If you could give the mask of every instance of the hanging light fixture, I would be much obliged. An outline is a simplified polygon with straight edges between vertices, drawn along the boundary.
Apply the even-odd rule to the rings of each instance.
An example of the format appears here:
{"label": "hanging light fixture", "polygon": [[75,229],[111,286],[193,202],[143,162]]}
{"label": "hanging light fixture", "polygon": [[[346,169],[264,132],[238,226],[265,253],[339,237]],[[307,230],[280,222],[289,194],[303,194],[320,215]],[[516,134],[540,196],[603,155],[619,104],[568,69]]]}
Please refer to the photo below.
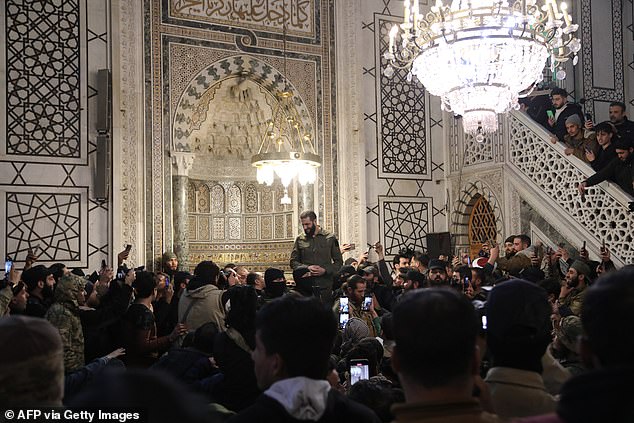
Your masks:
{"label": "hanging light fixture", "polygon": [[574,66],[578,59],[576,54],[581,48],[580,42],[574,35],[579,26],[572,22],[565,3],[558,4],[556,0],[439,0],[425,16],[419,13],[418,0],[404,0],[404,23],[392,27],[389,34],[389,48],[383,57],[390,61],[383,74],[390,78],[396,69],[408,69],[408,81],[414,74],[430,93],[440,97],[442,109],[462,116],[464,131],[479,138],[497,130],[497,115],[519,108],[518,98],[529,95],[535,85],[542,80],[542,72],[548,60],[556,79],[564,79],[566,75],[562,65],[572,57]]}
{"label": "hanging light fixture", "polygon": [[[317,178],[317,170],[321,165],[321,159],[316,152],[311,134],[306,128],[293,101],[293,93],[289,91],[286,79],[284,79],[285,89],[276,95],[278,101],[273,109],[272,116],[266,123],[257,154],[252,157],[251,162],[256,169],[257,181],[261,184],[272,185],[276,174],[284,187],[284,196],[281,200],[281,204],[290,204],[291,200],[288,194],[288,187],[296,175],[301,186],[314,183]],[[283,36],[284,78],[286,78],[286,25],[284,21],[284,29]]]}

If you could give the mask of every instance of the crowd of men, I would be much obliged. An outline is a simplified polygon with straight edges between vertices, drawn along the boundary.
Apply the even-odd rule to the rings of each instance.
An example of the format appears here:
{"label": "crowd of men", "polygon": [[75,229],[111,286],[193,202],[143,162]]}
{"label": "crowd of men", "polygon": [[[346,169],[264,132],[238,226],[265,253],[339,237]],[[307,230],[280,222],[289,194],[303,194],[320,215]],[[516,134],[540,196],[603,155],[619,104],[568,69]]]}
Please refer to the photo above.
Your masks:
{"label": "crowd of men", "polygon": [[561,246],[552,250],[522,234],[508,237],[502,245],[484,244],[477,256],[434,257],[404,248],[388,264],[379,242],[356,257],[352,245],[339,245],[336,237],[319,226],[314,211],[301,214],[303,232],[296,240],[291,256],[292,284],[282,269],[268,268],[262,275],[232,264],[221,268],[210,260],[199,263],[191,274],[180,270],[176,255],[164,254],[162,273],[125,267],[130,248],[119,253],[117,271],[106,265],[88,278],[59,264],[48,267],[37,265],[37,257],[29,254],[23,272],[11,268],[0,291],[0,406],[135,407],[146,410],[148,421],[317,422],[491,422],[504,421],[549,422],[634,421],[634,409],[628,405],[634,372],[634,338],[630,336],[634,312],[634,267],[616,268],[606,247],[598,261],[591,260],[583,246],[577,252]]}
{"label": "crowd of men", "polygon": [[[578,189],[583,196],[587,187],[593,186],[605,181],[613,182],[629,195],[634,197],[634,122],[627,118],[625,102],[612,102],[609,106],[609,120],[595,124],[590,114],[585,113],[579,104],[569,102],[567,92],[561,88],[554,88],[550,94],[550,105],[541,98],[526,102],[525,107],[529,115],[553,134],[551,140],[554,144],[563,143],[565,154],[573,156],[590,165],[596,173],[583,181],[579,181]],[[634,202],[629,206],[634,212]]]}

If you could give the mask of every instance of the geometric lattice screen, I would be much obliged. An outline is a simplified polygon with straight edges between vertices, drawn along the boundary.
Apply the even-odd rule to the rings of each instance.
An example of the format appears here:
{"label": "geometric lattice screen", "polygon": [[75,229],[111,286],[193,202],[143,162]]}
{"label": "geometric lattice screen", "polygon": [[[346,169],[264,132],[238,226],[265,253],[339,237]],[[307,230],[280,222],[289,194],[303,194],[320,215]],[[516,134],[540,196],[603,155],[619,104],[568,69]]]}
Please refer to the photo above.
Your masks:
{"label": "geometric lattice screen", "polygon": [[482,196],[479,195],[472,209],[469,219],[469,224],[468,228],[469,232],[469,241],[472,253],[473,255],[474,249],[476,254],[484,243],[496,240],[497,231],[496,224],[496,219],[492,209],[486,199]]}
{"label": "geometric lattice screen", "polygon": [[25,257],[28,250],[39,248],[35,253],[39,255],[41,261],[55,260],[60,261],[76,261],[80,259],[80,242],[81,238],[80,211],[81,194],[59,194],[6,192],[6,200],[7,244],[13,247],[7,252],[12,258],[19,257]]}
{"label": "geometric lattice screen", "polygon": [[432,220],[430,210],[432,208],[431,199],[408,197],[386,197],[380,196],[379,201],[381,239],[385,239],[385,255],[396,255],[402,247],[408,247],[415,250],[423,251],[425,247],[424,243],[429,229],[429,223]]}
{"label": "geometric lattice screen", "polygon": [[7,133],[6,153],[16,155],[80,158],[80,38],[79,33],[80,17],[78,0],[50,1],[28,1],[6,0],[6,23]]}

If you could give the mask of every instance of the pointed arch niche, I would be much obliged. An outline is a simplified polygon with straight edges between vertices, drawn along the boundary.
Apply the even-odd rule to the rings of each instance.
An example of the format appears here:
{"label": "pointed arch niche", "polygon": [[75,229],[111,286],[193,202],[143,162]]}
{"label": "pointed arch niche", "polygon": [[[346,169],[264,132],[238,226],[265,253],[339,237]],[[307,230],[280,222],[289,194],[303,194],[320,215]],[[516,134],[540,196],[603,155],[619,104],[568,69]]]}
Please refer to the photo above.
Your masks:
{"label": "pointed arch niche", "polygon": [[[273,109],[277,102],[276,94],[284,88],[284,77],[273,67],[247,55],[228,57],[207,67],[192,80],[180,98],[173,121],[172,150],[192,152],[195,156],[189,175],[189,197],[196,200],[187,202],[196,206],[188,208],[189,236],[189,268],[201,261],[210,259],[221,264],[236,263],[245,265],[252,270],[263,270],[271,265],[282,268],[288,268],[292,244],[297,231],[298,208],[306,194],[297,186],[288,187],[292,202],[290,206],[281,205],[277,194],[284,191],[278,179],[271,188],[257,183],[255,170],[250,163],[251,156],[258,152],[262,128],[271,117]],[[295,105],[305,126],[313,131],[315,126],[301,97],[289,83],[289,90],[293,92]],[[309,185],[313,198],[315,188]]]}
{"label": "pointed arch niche", "polygon": [[503,232],[503,224],[502,207],[497,197],[487,184],[479,180],[463,185],[452,215],[452,235],[456,253],[467,251],[472,259],[477,257],[483,243],[492,240],[500,243],[500,237]]}

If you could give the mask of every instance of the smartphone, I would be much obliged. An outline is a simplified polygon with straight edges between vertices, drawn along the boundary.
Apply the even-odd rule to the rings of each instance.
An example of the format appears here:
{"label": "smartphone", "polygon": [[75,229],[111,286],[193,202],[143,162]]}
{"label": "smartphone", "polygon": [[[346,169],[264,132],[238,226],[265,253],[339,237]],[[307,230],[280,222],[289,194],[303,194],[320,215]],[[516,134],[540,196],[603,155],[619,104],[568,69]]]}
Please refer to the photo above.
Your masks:
{"label": "smartphone", "polygon": [[586,241],[583,241],[583,244],[581,250],[586,250]]}
{"label": "smartphone", "polygon": [[342,297],[340,298],[339,313],[349,313],[349,301],[348,297]]}
{"label": "smartphone", "polygon": [[554,119],[554,112],[553,114],[552,110],[547,110],[546,113],[549,119]]}
{"label": "smartphone", "polygon": [[348,245],[350,245],[350,246],[348,250],[348,251],[352,251],[356,249],[356,244],[354,243]]}
{"label": "smartphone", "polygon": [[483,330],[487,330],[487,317],[486,315],[482,315],[481,318],[482,328]]}
{"label": "smartphone", "polygon": [[470,284],[469,278],[467,277],[465,277],[464,280],[464,292],[467,292]]}
{"label": "smartphone", "polygon": [[349,370],[350,376],[350,385],[354,385],[356,383],[361,380],[369,380],[369,364],[368,360],[364,359],[354,359],[350,361],[350,366]]}
{"label": "smartphone", "polygon": [[349,313],[345,312],[347,313],[340,313],[339,318],[339,326],[341,330],[345,329],[345,327],[349,319]]}
{"label": "smartphone", "polygon": [[107,265],[105,259],[103,259],[101,263],[101,268],[104,269],[108,266]]}
{"label": "smartphone", "polygon": [[604,253],[606,251],[605,240],[602,241],[601,251]]}
{"label": "smartphone", "polygon": [[8,256],[6,256],[5,261],[5,274],[8,275],[13,265],[13,260]]}
{"label": "smartphone", "polygon": [[128,252],[131,250],[132,246],[131,244],[127,244],[125,248],[125,251]]}
{"label": "smartphone", "polygon": [[165,279],[165,287],[168,288],[170,284],[170,280],[169,277],[166,276]]}
{"label": "smartphone", "polygon": [[371,309],[370,308],[372,303],[372,297],[367,295],[364,298],[363,304],[362,305],[362,309],[363,311],[367,311]]}
{"label": "smartphone", "polygon": [[585,116],[585,120],[588,121],[592,121],[592,117],[591,114],[587,113],[585,113],[584,116]]}

